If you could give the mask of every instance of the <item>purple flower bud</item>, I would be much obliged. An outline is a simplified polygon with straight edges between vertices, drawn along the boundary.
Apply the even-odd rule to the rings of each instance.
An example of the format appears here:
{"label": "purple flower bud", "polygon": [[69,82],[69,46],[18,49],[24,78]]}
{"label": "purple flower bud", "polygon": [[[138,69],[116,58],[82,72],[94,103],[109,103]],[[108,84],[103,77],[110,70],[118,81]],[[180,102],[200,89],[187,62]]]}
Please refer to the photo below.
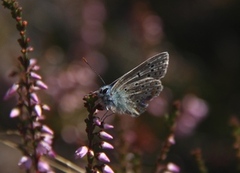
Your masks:
{"label": "purple flower bud", "polygon": [[114,149],[114,148],[111,144],[104,141],[103,142],[102,141],[100,145],[102,149]]}
{"label": "purple flower bud", "polygon": [[50,109],[50,107],[48,105],[44,104],[42,106],[43,111],[44,110],[45,110],[49,111]]}
{"label": "purple flower bud", "polygon": [[35,65],[37,62],[37,60],[32,58],[32,59],[29,60],[29,62],[30,66]]}
{"label": "purple flower bud", "polygon": [[170,162],[170,163],[167,164],[167,170],[168,170],[175,173],[179,173],[180,172],[180,168],[175,164]]}
{"label": "purple flower bud", "polygon": [[104,131],[100,131],[99,134],[100,138],[107,140],[110,140],[114,138],[109,134]]}
{"label": "purple flower bud", "polygon": [[48,154],[48,152],[52,150],[52,148],[50,144],[44,141],[40,141],[38,144],[37,148],[36,149],[37,153],[41,155]]}
{"label": "purple flower bud", "polygon": [[22,156],[18,164],[18,166],[19,166],[24,169],[26,169],[26,170],[31,168],[32,162],[31,158],[26,156]]}
{"label": "purple flower bud", "polygon": [[16,107],[12,109],[10,113],[10,117],[13,118],[18,117],[19,116],[21,111],[20,110],[18,107]]}
{"label": "purple flower bud", "polygon": [[31,93],[31,96],[32,100],[38,103],[39,101],[38,97],[36,93]]}
{"label": "purple flower bud", "polygon": [[32,68],[32,70],[37,71],[40,69],[40,66],[36,65],[35,64]]}
{"label": "purple flower bud", "polygon": [[105,173],[114,173],[114,172],[108,165],[104,164],[102,168],[102,172]]}
{"label": "purple flower bud", "polygon": [[45,132],[52,135],[54,134],[53,130],[48,127],[49,126],[43,125],[42,128],[42,132]]}
{"label": "purple flower bud", "polygon": [[173,145],[175,144],[175,140],[174,135],[172,135],[168,137],[168,142]]}
{"label": "purple flower bud", "polygon": [[114,127],[114,126],[109,124],[103,123],[103,126],[102,124],[103,129],[113,129]]}
{"label": "purple flower bud", "polygon": [[36,128],[40,127],[41,125],[41,123],[39,122],[33,122],[33,127]]}
{"label": "purple flower bud", "polygon": [[30,72],[30,76],[35,79],[42,79],[42,77],[38,74],[34,72]]}
{"label": "purple flower bud", "polygon": [[110,161],[110,160],[105,153],[101,152],[97,154],[97,159],[100,161],[109,163]]}
{"label": "purple flower bud", "polygon": [[90,149],[89,148],[88,154],[90,157],[91,158],[95,157],[94,156],[94,151]]}
{"label": "purple flower bud", "polygon": [[45,162],[41,161],[39,161],[38,164],[38,171],[40,172],[44,172],[48,173],[50,170],[51,172],[49,164]]}
{"label": "purple flower bud", "polygon": [[43,141],[49,144],[50,146],[52,143],[53,135],[52,135],[45,133],[41,135],[43,137]]}
{"label": "purple flower bud", "polygon": [[50,157],[55,158],[56,157],[56,153],[52,150],[50,150],[47,155]]}
{"label": "purple flower bud", "polygon": [[75,151],[75,157],[78,158],[83,158],[88,152],[88,147],[87,146],[83,146],[79,148]]}
{"label": "purple flower bud", "polygon": [[19,87],[19,84],[13,84],[11,87],[11,89],[10,87],[4,97],[4,99],[8,99],[10,97],[14,94],[15,94]]}
{"label": "purple flower bud", "polygon": [[37,115],[40,116],[42,115],[42,110],[41,106],[37,104],[37,105],[34,106],[34,109]]}
{"label": "purple flower bud", "polygon": [[42,89],[48,89],[48,87],[45,83],[40,80],[37,80],[36,82],[36,86],[40,87]]}
{"label": "purple flower bud", "polygon": [[101,122],[99,118],[99,117],[95,117],[93,120],[94,124],[98,126],[102,125],[101,124]]}

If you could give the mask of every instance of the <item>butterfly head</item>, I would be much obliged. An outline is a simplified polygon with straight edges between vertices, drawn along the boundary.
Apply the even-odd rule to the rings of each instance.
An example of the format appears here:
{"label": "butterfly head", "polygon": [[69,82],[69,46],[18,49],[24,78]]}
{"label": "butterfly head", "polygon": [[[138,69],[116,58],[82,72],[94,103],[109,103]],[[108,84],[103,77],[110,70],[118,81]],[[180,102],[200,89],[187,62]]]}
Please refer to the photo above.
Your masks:
{"label": "butterfly head", "polygon": [[105,97],[107,94],[108,96],[112,87],[110,85],[106,85],[102,87],[98,90],[98,96],[101,98]]}
{"label": "butterfly head", "polygon": [[99,104],[103,107],[105,107],[105,109],[108,109],[108,106],[112,104],[112,100],[110,90],[111,92],[112,86],[110,85],[105,85],[95,92],[97,95],[99,100]]}

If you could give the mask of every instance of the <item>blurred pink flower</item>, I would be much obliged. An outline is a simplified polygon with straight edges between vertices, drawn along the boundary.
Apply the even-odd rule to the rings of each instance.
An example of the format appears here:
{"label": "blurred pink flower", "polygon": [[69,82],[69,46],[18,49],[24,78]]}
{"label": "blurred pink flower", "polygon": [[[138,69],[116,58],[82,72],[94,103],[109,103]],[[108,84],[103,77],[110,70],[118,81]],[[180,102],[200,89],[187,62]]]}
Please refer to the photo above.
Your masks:
{"label": "blurred pink flower", "polygon": [[178,167],[176,164],[170,162],[170,163],[167,164],[167,170],[171,172],[172,173],[179,173],[180,171],[179,165]]}
{"label": "blurred pink flower", "polygon": [[177,122],[176,129],[176,133],[179,135],[184,135],[182,136],[190,135],[198,124],[201,122],[204,117],[206,117],[206,116],[208,112],[208,107],[206,102],[202,99],[192,94],[187,94],[183,99],[181,105],[181,111],[180,116]]}
{"label": "blurred pink flower", "polygon": [[7,99],[15,94],[19,87],[19,84],[13,84],[11,87],[11,89],[10,87],[4,97],[4,99]]}
{"label": "blurred pink flower", "polygon": [[20,111],[19,107],[16,107],[12,109],[10,113],[10,117],[13,118],[18,117],[19,116],[21,111]]}
{"label": "blurred pink flower", "polygon": [[20,166],[22,168],[28,170],[26,169],[30,169],[32,165],[32,161],[30,157],[26,156],[22,156],[18,164],[18,166]]}

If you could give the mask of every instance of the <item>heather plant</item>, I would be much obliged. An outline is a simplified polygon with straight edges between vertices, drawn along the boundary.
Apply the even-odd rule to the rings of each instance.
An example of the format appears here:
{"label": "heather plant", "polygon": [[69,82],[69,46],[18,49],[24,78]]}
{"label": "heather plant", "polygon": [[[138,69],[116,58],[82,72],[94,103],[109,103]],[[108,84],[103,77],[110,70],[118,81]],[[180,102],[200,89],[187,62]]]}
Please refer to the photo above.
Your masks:
{"label": "heather plant", "polygon": [[45,117],[43,112],[50,109],[48,105],[44,104],[39,98],[37,92],[40,90],[44,90],[48,88],[46,84],[42,81],[42,77],[37,72],[40,68],[37,64],[36,59],[30,58],[29,53],[33,51],[33,47],[29,45],[30,40],[26,34],[27,21],[23,20],[22,15],[22,9],[16,1],[3,1],[3,6],[11,11],[12,16],[17,23],[16,27],[19,32],[20,36],[18,42],[21,48],[21,54],[18,58],[18,69],[9,75],[13,77],[17,77],[17,80],[7,92],[4,98],[6,99],[14,95],[17,95],[17,105],[11,110],[10,117],[16,119],[17,117],[19,121],[18,126],[18,132],[21,137],[23,142],[17,147],[22,151],[23,155],[20,160],[18,164],[19,166],[28,172],[51,172],[49,164],[42,159],[43,154],[54,158],[54,152],[52,148],[54,133],[47,125],[43,124]]}
{"label": "heather plant", "polygon": [[[104,112],[102,106],[95,104],[98,99],[96,93],[91,92],[87,95],[87,89],[91,89],[96,86],[94,73],[88,68],[83,68],[73,61],[67,68],[66,72],[59,73],[58,77],[48,73],[48,80],[44,83],[40,67],[36,59],[30,57],[31,53],[34,49],[30,44],[30,39],[27,34],[27,30],[28,22],[23,19],[23,11],[16,0],[2,0],[2,5],[11,12],[12,17],[15,21],[17,30],[20,36],[18,40],[21,50],[21,54],[17,59],[17,69],[12,71],[10,75],[15,81],[4,96],[5,101],[11,97],[17,97],[17,104],[11,109],[9,117],[13,121],[17,121],[17,132],[13,131],[7,131],[6,135],[17,135],[21,140],[20,144],[8,140],[0,139],[1,143],[21,151],[21,156],[18,163],[10,163],[18,165],[20,169],[27,173],[34,172],[44,173],[47,172],[75,172],[98,173],[111,173],[115,172],[130,173],[137,173],[144,172],[144,167],[150,167],[151,172],[158,173],[174,173],[187,172],[171,156],[171,150],[177,142],[176,136],[180,137],[185,137],[189,135],[193,135],[196,127],[205,117],[208,111],[208,106],[204,100],[199,98],[193,94],[187,94],[182,97],[184,98],[172,104],[173,97],[165,95],[173,95],[166,86],[163,96],[155,98],[149,106],[148,112],[154,116],[146,117],[143,114],[140,118],[125,117],[125,115],[114,115],[109,111]],[[81,128],[77,127],[77,136],[74,142],[75,152],[69,153],[77,164],[71,162],[71,159],[66,159],[58,155],[53,148],[54,135],[55,133],[50,126],[55,124],[46,125],[45,121],[48,117],[45,116],[46,111],[50,111],[50,108],[41,97],[41,93],[45,91],[55,99],[59,99],[59,93],[68,98],[66,102],[61,102],[60,106],[63,110],[71,112],[83,106],[87,112],[81,112],[84,117]],[[89,1],[83,12],[82,30],[81,31],[85,44],[80,45],[90,52],[87,57],[101,54],[97,50],[104,41],[103,23],[106,19],[106,13],[101,1]],[[155,14],[150,13],[148,8],[143,4],[137,4],[133,13],[133,17],[132,28],[138,28],[141,24],[141,29],[135,33],[136,41],[144,51],[148,51],[154,47],[158,47],[163,40],[163,32],[160,17]],[[208,169],[206,165],[204,150],[200,147],[191,151],[191,159],[195,164],[200,173],[207,173]],[[240,142],[239,134],[240,124],[237,117],[233,117],[230,122],[233,128],[234,146],[238,165],[240,165]],[[143,125],[149,121],[156,126],[163,126],[162,131],[151,136],[149,128]],[[151,156],[150,165],[144,165],[143,159],[144,152],[149,153],[154,152],[155,156]],[[65,82],[61,89],[57,89],[57,82],[62,84]],[[95,10],[102,14],[100,16],[92,13]],[[69,94],[64,93],[63,90],[74,91]],[[96,37],[95,33],[99,33],[100,37]],[[105,58],[98,59],[97,63]],[[74,117],[74,122],[79,120]],[[145,15],[137,15],[144,12]],[[46,83],[50,81],[49,87]],[[99,62],[99,69],[102,68]],[[79,84],[83,86],[77,88]],[[70,103],[71,98],[74,101]],[[133,125],[139,123],[140,125]]]}

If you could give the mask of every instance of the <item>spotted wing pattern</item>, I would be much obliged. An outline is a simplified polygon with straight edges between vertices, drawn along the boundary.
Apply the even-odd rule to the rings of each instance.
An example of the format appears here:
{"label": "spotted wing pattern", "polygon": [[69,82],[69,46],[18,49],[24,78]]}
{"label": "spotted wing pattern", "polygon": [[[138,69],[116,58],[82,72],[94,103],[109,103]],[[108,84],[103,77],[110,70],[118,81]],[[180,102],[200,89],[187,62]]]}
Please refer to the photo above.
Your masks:
{"label": "spotted wing pattern", "polygon": [[163,78],[166,73],[168,65],[169,57],[168,52],[163,52],[152,57],[148,59],[121,77],[112,84],[111,93],[110,93],[112,98],[113,104],[110,109],[114,112],[122,114],[129,114],[133,116],[138,116],[145,111],[148,105],[146,102],[159,95],[163,88],[160,79]]}

